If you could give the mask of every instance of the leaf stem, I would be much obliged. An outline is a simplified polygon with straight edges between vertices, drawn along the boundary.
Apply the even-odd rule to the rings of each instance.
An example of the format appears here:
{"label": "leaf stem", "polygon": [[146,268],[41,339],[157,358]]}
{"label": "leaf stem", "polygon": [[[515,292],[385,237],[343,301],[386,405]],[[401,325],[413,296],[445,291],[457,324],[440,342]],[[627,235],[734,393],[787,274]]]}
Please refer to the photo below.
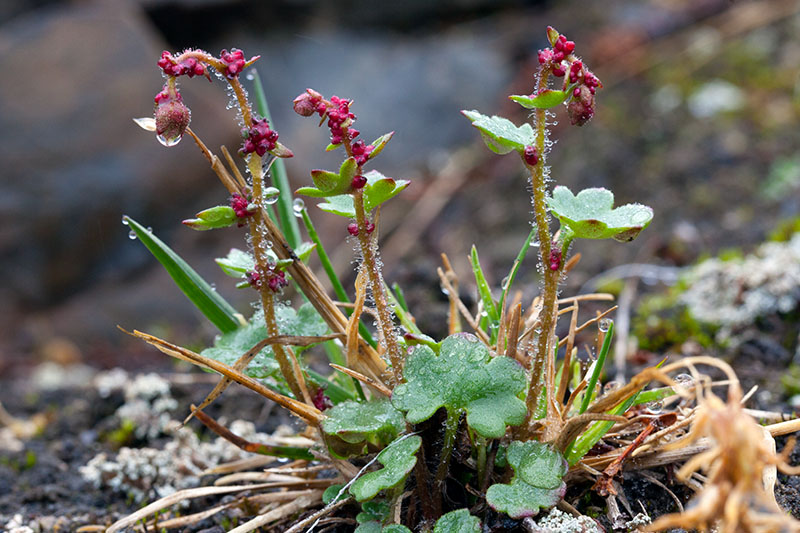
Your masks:
{"label": "leaf stem", "polygon": [[433,490],[433,494],[436,499],[436,503],[437,513],[441,514],[443,486],[448,472],[449,463],[454,446],[460,419],[461,411],[457,409],[446,409],[447,415],[445,426],[445,432],[442,450],[434,481]]}

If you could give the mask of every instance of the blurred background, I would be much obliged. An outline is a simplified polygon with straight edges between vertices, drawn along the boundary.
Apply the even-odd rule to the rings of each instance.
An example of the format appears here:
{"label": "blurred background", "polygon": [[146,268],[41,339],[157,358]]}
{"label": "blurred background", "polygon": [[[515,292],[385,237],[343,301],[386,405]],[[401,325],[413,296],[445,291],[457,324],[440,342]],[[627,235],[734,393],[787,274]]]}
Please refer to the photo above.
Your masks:
{"label": "blurred background", "polygon": [[[526,180],[517,158],[491,155],[458,110],[467,108],[524,121],[525,112],[505,95],[530,93],[537,50],[546,46],[545,27],[550,23],[577,43],[577,51],[604,83],[595,119],[583,128],[572,127],[559,109],[550,161],[556,181],[575,190],[599,185],[615,191],[618,203],[642,202],[655,208],[655,221],[634,243],[580,242],[576,248],[584,256],[564,291],[572,294],[600,272],[634,262],[674,267],[733,247],[748,251],[780,227],[796,223],[800,208],[800,1],[659,0],[545,1],[497,0],[313,1],[203,0],[3,1],[0,11],[0,255],[0,374],[13,377],[44,361],[100,367],[164,365],[167,359],[119,332],[115,325],[149,331],[176,342],[200,346],[215,334],[141,244],[131,241],[120,219],[124,213],[151,227],[246,314],[251,293],[237,292],[212,261],[233,246],[242,246],[242,229],[196,233],[179,224],[200,209],[227,201],[225,192],[194,145],[189,140],[167,149],[130,120],[152,114],[153,97],[163,83],[156,62],[162,50],[242,48],[248,56],[261,54],[258,66],[281,139],[296,155],[287,163],[293,188],[309,184],[309,169],[338,166],[337,154],[325,154],[326,131],[291,112],[291,100],[307,87],[353,99],[361,133],[367,141],[394,129],[396,136],[374,165],[386,175],[411,179],[413,184],[383,211],[382,242],[387,280],[401,282],[422,328],[441,335],[446,305],[435,274],[440,252],[447,252],[461,278],[466,300],[471,292],[467,255],[474,242],[494,284],[503,279],[529,230],[530,209]],[[192,127],[211,148],[238,146],[238,128],[222,84],[196,79],[182,83],[184,99],[193,112]],[[352,251],[342,218],[311,211],[342,275],[350,276]],[[518,277],[518,286],[532,296],[538,287],[532,254]]]}

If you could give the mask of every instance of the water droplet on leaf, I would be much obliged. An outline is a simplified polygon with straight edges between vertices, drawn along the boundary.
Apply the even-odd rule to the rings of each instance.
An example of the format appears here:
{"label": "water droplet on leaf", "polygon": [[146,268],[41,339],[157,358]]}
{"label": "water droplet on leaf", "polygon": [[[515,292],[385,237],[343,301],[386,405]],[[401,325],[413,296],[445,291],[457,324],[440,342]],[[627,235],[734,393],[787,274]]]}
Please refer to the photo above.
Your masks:
{"label": "water droplet on leaf", "polygon": [[133,230],[131,230],[128,234],[129,239],[134,240],[137,238],[137,235],[135,231]]}
{"label": "water droplet on leaf", "polygon": [[660,414],[663,409],[663,402],[659,400],[655,401],[649,402],[645,405],[647,410],[650,414]]}
{"label": "water droplet on leaf", "polygon": [[275,204],[279,200],[280,193],[279,189],[273,187],[269,187],[264,190],[264,201],[269,205]]}
{"label": "water droplet on leaf", "polygon": [[123,225],[128,226],[129,224],[127,216],[123,215],[121,221]]}
{"label": "water droplet on leaf", "polygon": [[599,319],[598,326],[599,331],[603,332],[607,332],[610,328],[611,324],[611,320],[605,318],[600,320]]}

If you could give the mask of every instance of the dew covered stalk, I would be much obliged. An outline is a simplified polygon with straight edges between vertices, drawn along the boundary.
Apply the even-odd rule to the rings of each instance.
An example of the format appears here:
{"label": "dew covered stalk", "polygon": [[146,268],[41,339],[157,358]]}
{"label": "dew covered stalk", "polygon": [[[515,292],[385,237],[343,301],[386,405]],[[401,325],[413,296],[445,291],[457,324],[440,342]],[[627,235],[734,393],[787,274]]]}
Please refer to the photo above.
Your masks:
{"label": "dew covered stalk", "polygon": [[356,222],[358,226],[358,240],[362,259],[361,268],[366,270],[375,307],[377,312],[378,326],[381,332],[392,368],[394,380],[397,384],[402,381],[402,374],[403,360],[401,350],[396,338],[391,310],[389,308],[384,291],[384,283],[378,261],[378,251],[373,239],[373,233],[370,228],[374,229],[365,212],[362,190],[357,190],[353,196],[356,216]]}
{"label": "dew covered stalk", "polygon": [[[535,164],[523,155],[523,159],[530,173],[532,189],[532,200],[540,257],[540,269],[544,276],[541,326],[534,355],[531,359],[531,377],[527,399],[527,405],[529,417],[540,410],[538,405],[541,395],[541,387],[550,385],[552,379],[540,379],[544,371],[548,378],[554,373],[555,357],[551,348],[557,312],[556,300],[558,291],[558,284],[564,261],[559,262],[556,269],[552,269],[551,254],[553,247],[546,204],[546,187],[545,178],[547,123],[547,109],[536,109],[533,114],[534,118],[535,142]],[[547,89],[550,69],[540,68],[537,93]],[[549,408],[552,404],[552,387],[548,387],[547,402]]]}

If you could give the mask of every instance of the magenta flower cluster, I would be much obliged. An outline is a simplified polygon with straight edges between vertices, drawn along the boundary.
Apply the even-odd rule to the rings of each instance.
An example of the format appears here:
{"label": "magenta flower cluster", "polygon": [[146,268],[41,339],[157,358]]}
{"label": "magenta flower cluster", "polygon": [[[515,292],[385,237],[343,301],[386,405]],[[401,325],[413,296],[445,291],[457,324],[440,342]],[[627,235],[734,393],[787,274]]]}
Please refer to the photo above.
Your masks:
{"label": "magenta flower cluster", "polygon": [[271,291],[276,292],[280,291],[283,288],[289,284],[284,271],[278,269],[273,266],[269,266],[267,270],[263,273],[258,271],[251,271],[246,274],[246,278],[249,284],[255,289],[260,290],[265,287],[268,287]]}
{"label": "magenta flower cluster", "polygon": [[234,211],[236,218],[246,218],[255,214],[255,211],[250,209],[252,203],[240,193],[234,193],[230,199],[230,206]]}
{"label": "magenta flower cluster", "polygon": [[270,129],[267,119],[257,119],[253,118],[251,127],[242,129],[242,135],[244,139],[243,144],[239,152],[242,156],[255,152],[257,155],[262,156],[276,148],[279,135],[276,131]]}
{"label": "magenta flower cluster", "polygon": [[234,48],[229,52],[226,50],[222,50],[220,54],[220,59],[225,66],[225,71],[221,73],[230,79],[237,77],[244,69],[246,64],[243,51],[239,49]]}
{"label": "magenta flower cluster", "polygon": [[593,117],[595,108],[595,100],[594,96],[597,88],[602,87],[600,80],[574,55],[575,43],[569,40],[563,35],[559,35],[555,41],[553,47],[538,51],[538,62],[549,69],[555,77],[562,77],[566,76],[569,83],[575,85],[570,96],[570,100],[567,104],[568,112],[572,124],[582,126]]}
{"label": "magenta flower cluster", "polygon": [[179,61],[168,51],[162,51],[161,59],[157,63],[166,76],[177,77],[184,75],[190,77],[207,75],[207,65],[203,62],[193,57],[187,57]]}
{"label": "magenta flower cluster", "polygon": [[[312,89],[308,89],[293,100],[294,111],[302,116],[308,117],[316,113],[323,118],[327,117],[327,124],[331,134],[331,144],[338,145],[346,139],[352,141],[361,133],[356,129],[351,127],[356,118],[355,114],[350,111],[351,100],[344,99],[333,95],[329,101],[325,100],[320,93]],[[368,145],[361,139],[352,144],[352,154],[360,167],[367,162],[374,146]]]}

